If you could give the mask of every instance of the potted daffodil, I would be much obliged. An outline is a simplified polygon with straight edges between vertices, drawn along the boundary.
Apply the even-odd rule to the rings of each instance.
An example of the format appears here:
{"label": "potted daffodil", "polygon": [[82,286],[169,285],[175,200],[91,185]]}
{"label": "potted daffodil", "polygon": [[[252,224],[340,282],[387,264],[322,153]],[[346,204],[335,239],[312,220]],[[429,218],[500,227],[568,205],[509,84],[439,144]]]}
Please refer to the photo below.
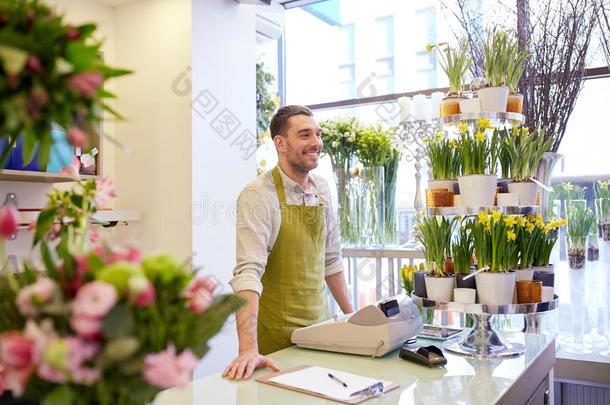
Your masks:
{"label": "potted daffodil", "polygon": [[462,41],[457,49],[451,47],[446,43],[440,43],[436,45],[426,45],[427,51],[431,53],[436,49],[439,63],[447,75],[449,82],[449,93],[445,99],[440,103],[440,118],[460,113],[460,100],[466,99],[464,95],[464,89],[465,83],[464,76],[471,64],[471,59],[467,54],[467,46],[466,41]]}
{"label": "potted daffodil", "polygon": [[508,64],[509,45],[507,32],[503,31],[497,31],[495,26],[493,30],[486,30],[486,37],[483,45],[484,59],[484,68],[487,87],[479,89],[478,93],[482,112],[506,112],[507,103],[509,90],[506,86],[506,76]]}
{"label": "potted daffodil", "polygon": [[440,131],[431,139],[424,139],[432,173],[432,180],[428,181],[428,190],[441,189],[445,189],[456,194],[458,193],[458,183],[456,178],[460,171],[461,163],[461,156],[457,149],[457,142],[446,138]]}
{"label": "potted daffodil", "polygon": [[450,259],[449,255],[451,243],[451,238],[456,220],[455,218],[449,219],[442,217],[418,217],[418,230],[417,237],[422,245],[426,263],[427,274],[425,277],[426,290],[428,299],[439,301],[451,301],[454,283],[454,279],[453,275],[446,272],[446,261]]}

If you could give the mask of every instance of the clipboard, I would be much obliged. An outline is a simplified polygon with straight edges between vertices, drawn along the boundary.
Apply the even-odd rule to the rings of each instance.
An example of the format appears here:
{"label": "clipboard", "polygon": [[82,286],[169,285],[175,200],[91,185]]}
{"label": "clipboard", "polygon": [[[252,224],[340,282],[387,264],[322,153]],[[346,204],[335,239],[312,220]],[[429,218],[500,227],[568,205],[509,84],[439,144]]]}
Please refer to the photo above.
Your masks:
{"label": "clipboard", "polygon": [[[293,368],[273,373],[263,377],[256,378],[255,381],[303,393],[322,398],[346,404],[358,404],[374,397],[370,396],[361,396],[350,399],[344,399],[331,396],[294,386],[280,383],[270,380],[279,376],[296,372],[312,367],[309,365],[301,365]],[[389,381],[389,385],[384,387],[384,393],[386,393],[400,386],[400,385]],[[332,372],[337,372],[335,370],[326,369]]]}

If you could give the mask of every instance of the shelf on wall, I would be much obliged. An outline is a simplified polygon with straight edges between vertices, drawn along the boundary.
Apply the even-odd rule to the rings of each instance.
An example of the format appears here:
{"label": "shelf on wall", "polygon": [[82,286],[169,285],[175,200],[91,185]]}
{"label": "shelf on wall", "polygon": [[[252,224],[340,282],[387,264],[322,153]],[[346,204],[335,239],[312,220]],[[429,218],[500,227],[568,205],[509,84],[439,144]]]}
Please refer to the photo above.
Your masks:
{"label": "shelf on wall", "polygon": [[[138,210],[100,210],[92,217],[99,222],[120,222],[141,221],[143,217],[142,211]],[[20,219],[19,224],[26,225],[37,219],[40,212],[40,210],[30,210],[26,211],[20,210]]]}
{"label": "shelf on wall", "polygon": [[[14,181],[37,182],[55,183],[66,182],[71,182],[75,181],[74,177],[66,174],[46,172],[13,170],[6,169],[1,171],[0,172],[0,181]],[[85,180],[90,179],[94,179],[96,180],[100,178],[98,175],[80,175],[80,179]]]}

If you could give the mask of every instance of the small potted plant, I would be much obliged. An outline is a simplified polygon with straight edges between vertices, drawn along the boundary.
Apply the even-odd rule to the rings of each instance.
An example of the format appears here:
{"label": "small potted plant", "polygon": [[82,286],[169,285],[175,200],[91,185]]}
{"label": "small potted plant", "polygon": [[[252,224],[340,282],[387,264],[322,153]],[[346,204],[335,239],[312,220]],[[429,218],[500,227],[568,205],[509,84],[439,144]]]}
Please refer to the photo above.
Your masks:
{"label": "small potted plant", "polygon": [[450,192],[458,194],[458,183],[456,178],[460,171],[461,161],[461,156],[456,148],[457,144],[456,141],[447,139],[443,134],[438,132],[433,139],[424,139],[431,169],[433,179],[428,181],[428,190],[445,189]]}
{"label": "small potted plant", "polygon": [[599,233],[602,237],[604,241],[610,241],[610,180],[606,181],[607,182],[598,181],[595,186],[595,197],[596,217],[597,215]]}
{"label": "small potted plant", "polygon": [[542,232],[537,232],[536,235],[538,239],[536,243],[537,247],[533,259],[534,278],[536,278],[536,273],[541,272],[551,273],[554,271],[554,267],[550,260],[551,253],[558,238],[558,228],[568,223],[564,220],[557,220],[553,219],[545,224]]}
{"label": "small potted plant", "polygon": [[472,272],[472,259],[474,252],[473,242],[469,230],[463,225],[454,239],[452,245],[451,250],[454,263],[454,269],[457,288],[469,288],[476,289],[475,277],[471,277],[465,280],[463,279]]}
{"label": "small potted plant", "polygon": [[445,271],[445,261],[449,258],[446,252],[450,251],[451,242],[451,238],[456,220],[455,218],[450,220],[443,217],[420,217],[418,221],[418,232],[417,237],[422,245],[426,263],[427,274],[425,278],[425,282],[428,299],[439,301],[451,301],[454,283],[454,277]]}
{"label": "small potted plant", "polygon": [[572,269],[581,269],[584,267],[586,258],[586,249],[587,239],[591,228],[594,224],[596,219],[591,210],[586,208],[581,205],[575,205],[568,212],[566,243],[569,266]]}
{"label": "small potted plant", "polygon": [[545,225],[540,216],[535,216],[531,215],[527,217],[520,216],[516,220],[516,228],[519,257],[518,267],[516,273],[516,280],[532,280],[534,271],[532,267],[539,248],[538,243],[544,232]]}
{"label": "small potted plant", "polygon": [[493,30],[486,30],[486,37],[483,45],[484,59],[484,68],[487,87],[479,89],[478,93],[482,112],[505,112],[507,104],[509,90],[506,86],[506,75],[508,63],[508,37],[506,32],[502,31],[497,31],[495,27]]}
{"label": "small potted plant", "polygon": [[472,135],[466,125],[460,125],[460,136],[457,143],[457,147],[461,160],[462,174],[458,179],[462,206],[470,207],[493,207],[497,181],[496,174],[500,139],[496,130],[488,140],[485,131],[492,128],[487,119],[478,119],[478,129]]}
{"label": "small potted plant", "polygon": [[544,140],[544,129],[536,128],[531,134],[527,127],[521,127],[510,130],[506,129],[502,139],[501,147],[504,152],[499,154],[506,159],[503,165],[507,166],[509,176],[512,178],[513,182],[508,184],[508,192],[519,194],[518,203],[521,206],[529,206],[536,205],[537,191],[537,184],[532,181],[536,174],[541,157],[550,147],[553,139]]}
{"label": "small potted plant", "polygon": [[[525,69],[525,62],[529,56],[525,50],[526,49],[519,50],[518,45],[518,39],[513,36],[512,40],[509,40],[507,48],[507,58],[506,85],[509,91],[506,110],[507,112],[522,113],[523,95],[518,92],[518,87],[519,81]],[[529,40],[525,45],[526,48],[529,43]]]}
{"label": "small potted plant", "polygon": [[447,43],[440,43],[436,45],[426,45],[427,51],[431,53],[435,48],[439,63],[447,75],[449,82],[449,95],[440,103],[440,117],[442,118],[446,116],[460,114],[460,100],[465,99],[464,92],[465,81],[464,76],[471,64],[471,58],[467,56],[467,46],[466,41],[462,41],[458,49],[451,48]]}
{"label": "small potted plant", "polygon": [[488,214],[484,211],[480,212],[478,216],[471,218],[466,226],[472,235],[475,254],[477,259],[477,267],[479,271],[475,276],[479,303],[485,304],[504,305],[512,303],[516,279],[515,271],[510,271],[510,261],[517,249],[516,234],[510,225],[506,225],[505,216],[499,211],[495,210]]}

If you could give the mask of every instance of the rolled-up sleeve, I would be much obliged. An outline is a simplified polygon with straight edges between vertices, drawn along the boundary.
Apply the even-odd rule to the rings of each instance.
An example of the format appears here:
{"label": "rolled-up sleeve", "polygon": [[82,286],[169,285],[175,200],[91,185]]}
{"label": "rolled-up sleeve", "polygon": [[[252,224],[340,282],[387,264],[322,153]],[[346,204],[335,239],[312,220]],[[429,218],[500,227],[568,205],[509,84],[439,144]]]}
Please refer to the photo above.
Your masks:
{"label": "rolled-up sleeve", "polygon": [[325,206],[326,224],[326,239],[325,262],[325,277],[344,271],[344,265],[342,255],[341,243],[339,235],[335,211],[334,207],[331,202],[330,193],[327,182],[320,178],[317,180],[318,184],[318,189],[321,199]]}
{"label": "rolled-up sleeve", "polygon": [[263,289],[261,279],[267,263],[269,242],[272,230],[271,216],[270,212],[271,208],[264,198],[262,190],[251,187],[246,187],[239,196],[237,204],[236,247],[236,264],[230,284],[235,293],[244,290],[250,290],[255,291],[260,295]]}

